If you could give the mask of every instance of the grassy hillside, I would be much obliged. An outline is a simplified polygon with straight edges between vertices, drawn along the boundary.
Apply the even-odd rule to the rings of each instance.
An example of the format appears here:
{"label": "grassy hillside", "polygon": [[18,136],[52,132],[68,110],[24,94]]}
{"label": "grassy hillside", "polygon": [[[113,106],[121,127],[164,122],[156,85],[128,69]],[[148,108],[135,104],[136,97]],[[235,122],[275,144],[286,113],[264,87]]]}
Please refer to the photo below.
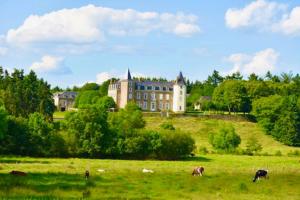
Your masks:
{"label": "grassy hillside", "polygon": [[[115,160],[67,159],[45,159],[23,158],[10,158],[4,157],[0,158],[0,199],[3,197],[11,197],[15,199],[35,199],[39,197],[42,199],[53,199],[57,197],[66,199],[88,197],[92,199],[204,199],[260,199],[264,200],[279,199],[300,199],[300,191],[298,187],[300,183],[300,167],[299,158],[293,157],[236,156],[226,155],[209,155],[189,161],[137,161]],[[270,175],[269,180],[263,180],[253,183],[252,180],[255,170],[259,168],[268,168]],[[202,177],[193,177],[191,174],[193,167],[201,165],[205,167],[205,175]],[[13,177],[8,174],[12,170],[21,170],[29,173],[27,177]],[[90,169],[91,176],[89,181],[84,180],[83,174],[86,168]],[[153,174],[143,174],[141,170],[144,168],[155,170]],[[97,169],[105,169],[104,173],[97,172]]]}
{"label": "grassy hillside", "polygon": [[225,124],[232,124],[235,128],[236,132],[241,136],[242,142],[240,147],[244,148],[250,136],[255,136],[263,146],[262,152],[270,154],[275,154],[278,150],[285,155],[293,151],[298,149],[300,152],[300,148],[290,147],[282,144],[276,141],[270,136],[265,134],[263,130],[259,127],[257,123],[249,122],[248,121],[234,120],[209,119],[201,117],[193,117],[189,116],[183,117],[177,117],[170,119],[163,118],[156,116],[144,116],[147,123],[146,128],[151,129],[159,129],[160,124],[166,121],[172,122],[175,128],[180,129],[189,133],[193,136],[196,141],[197,146],[207,147],[206,148],[211,150],[211,146],[208,141],[208,134],[216,131]]}

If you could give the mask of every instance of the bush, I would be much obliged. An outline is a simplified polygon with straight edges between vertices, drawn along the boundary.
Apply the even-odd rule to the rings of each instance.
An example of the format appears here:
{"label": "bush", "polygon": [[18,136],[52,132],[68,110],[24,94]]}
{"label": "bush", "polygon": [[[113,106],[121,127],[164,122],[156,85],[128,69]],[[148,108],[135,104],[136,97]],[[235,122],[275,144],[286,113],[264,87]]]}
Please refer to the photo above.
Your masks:
{"label": "bush", "polygon": [[277,156],[282,156],[282,154],[280,150],[277,150],[274,155]]}
{"label": "bush", "polygon": [[300,156],[300,154],[299,150],[293,150],[295,151],[290,151],[288,154],[288,156]]}
{"label": "bush", "polygon": [[175,128],[171,122],[165,122],[160,125],[160,126],[162,129],[169,130],[175,130]]}
{"label": "bush", "polygon": [[251,155],[252,155],[261,151],[262,150],[262,146],[261,145],[256,138],[252,136],[252,138],[251,136],[247,142],[246,147],[246,154]]}
{"label": "bush", "polygon": [[241,140],[240,136],[235,133],[235,130],[233,126],[225,126],[221,128],[218,133],[214,134],[210,134],[209,139],[210,144],[217,150],[223,152],[230,153],[234,152],[241,142]]}
{"label": "bush", "polygon": [[158,159],[170,160],[174,160],[187,156],[191,154],[195,148],[195,142],[193,138],[189,135],[188,134],[177,131],[165,131],[161,133],[161,146],[155,150],[155,153]]}

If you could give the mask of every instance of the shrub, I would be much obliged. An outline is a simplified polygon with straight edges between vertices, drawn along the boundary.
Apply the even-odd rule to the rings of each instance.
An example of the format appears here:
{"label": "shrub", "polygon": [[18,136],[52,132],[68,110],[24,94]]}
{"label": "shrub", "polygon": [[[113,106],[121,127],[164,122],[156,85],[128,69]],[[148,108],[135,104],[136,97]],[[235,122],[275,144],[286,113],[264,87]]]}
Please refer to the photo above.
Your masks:
{"label": "shrub", "polygon": [[288,156],[299,156],[300,154],[299,150],[293,150],[295,151],[290,151],[288,154]]}
{"label": "shrub", "polygon": [[252,136],[252,138],[251,136],[247,142],[246,147],[246,154],[251,155],[252,155],[261,151],[262,150],[262,146],[261,145],[258,141],[257,138],[256,138]]}
{"label": "shrub", "polygon": [[277,156],[282,156],[282,154],[280,150],[277,150],[274,155]]}
{"label": "shrub", "polygon": [[165,122],[160,125],[160,126],[162,129],[169,130],[175,130],[175,128],[171,122]]}
{"label": "shrub", "polygon": [[214,134],[210,134],[209,141],[210,143],[216,150],[225,152],[230,153],[234,152],[241,142],[241,140],[240,136],[235,133],[235,130],[233,126],[225,126],[221,128],[218,133]]}
{"label": "shrub", "polygon": [[195,148],[195,142],[193,138],[189,135],[188,134],[177,131],[165,131],[161,133],[161,146],[155,150],[155,155],[156,153],[157,158],[162,159],[171,160],[175,160],[186,156],[191,154]]}

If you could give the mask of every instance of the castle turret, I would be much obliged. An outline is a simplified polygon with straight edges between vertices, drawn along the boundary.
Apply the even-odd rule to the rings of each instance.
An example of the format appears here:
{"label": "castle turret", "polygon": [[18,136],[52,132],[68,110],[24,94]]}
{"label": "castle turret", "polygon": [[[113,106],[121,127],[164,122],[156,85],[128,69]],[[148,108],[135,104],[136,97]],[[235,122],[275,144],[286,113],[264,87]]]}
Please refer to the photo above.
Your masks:
{"label": "castle turret", "polygon": [[120,103],[120,108],[124,108],[128,102],[132,100],[133,99],[134,89],[134,81],[132,79],[131,74],[129,69],[128,68],[125,79],[121,80],[121,86]]}
{"label": "castle turret", "polygon": [[186,110],[186,89],[187,91],[186,84],[184,78],[182,74],[182,72],[180,72],[178,77],[177,78],[173,87],[173,111],[176,112],[185,112]]}

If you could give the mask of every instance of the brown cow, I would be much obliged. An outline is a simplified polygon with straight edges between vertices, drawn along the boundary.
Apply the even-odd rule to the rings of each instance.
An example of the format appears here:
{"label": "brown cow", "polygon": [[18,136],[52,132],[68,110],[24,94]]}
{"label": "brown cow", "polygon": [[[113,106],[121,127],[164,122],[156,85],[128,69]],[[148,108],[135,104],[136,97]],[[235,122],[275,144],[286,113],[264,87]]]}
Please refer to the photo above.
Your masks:
{"label": "brown cow", "polygon": [[28,174],[26,172],[18,171],[13,170],[13,171],[10,172],[10,174],[17,176],[25,176]]}
{"label": "brown cow", "polygon": [[201,167],[196,167],[193,171],[192,175],[195,176],[202,176],[204,172],[204,167],[200,166]]}
{"label": "brown cow", "polygon": [[89,170],[86,170],[85,173],[85,179],[87,180],[88,179],[90,175]]}

